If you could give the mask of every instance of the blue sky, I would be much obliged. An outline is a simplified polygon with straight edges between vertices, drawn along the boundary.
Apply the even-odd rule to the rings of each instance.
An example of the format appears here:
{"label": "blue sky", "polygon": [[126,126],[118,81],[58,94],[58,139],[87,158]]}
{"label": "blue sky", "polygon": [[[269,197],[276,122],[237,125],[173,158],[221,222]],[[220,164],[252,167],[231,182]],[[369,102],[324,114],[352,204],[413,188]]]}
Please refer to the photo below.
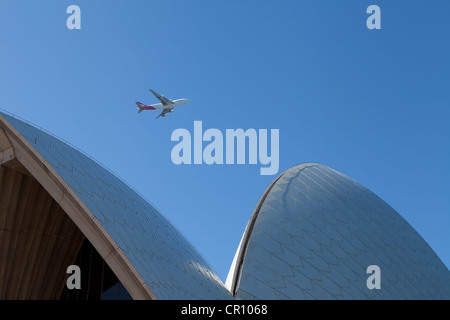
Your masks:
{"label": "blue sky", "polygon": [[[450,2],[440,1],[283,1],[189,0],[169,1],[3,0],[0,4],[0,108],[31,121],[83,150],[138,190],[167,216],[195,246],[224,281],[245,227],[259,198],[275,176],[260,176],[260,165],[173,165],[170,156],[174,143],[170,141],[171,132],[179,127],[193,131],[194,120],[202,120],[204,129],[280,129],[280,172],[300,163],[313,162],[327,165],[351,177],[376,193],[402,215],[424,238],[449,268],[450,264],[450,165],[450,89],[450,49],[448,16]],[[156,112],[137,113],[135,102],[156,103],[156,99],[147,90],[151,88],[170,98],[189,98],[191,102],[166,118],[155,120]],[[68,30],[66,8],[73,3],[81,7],[82,30]],[[368,30],[366,9],[372,3],[381,7],[382,30]]]}

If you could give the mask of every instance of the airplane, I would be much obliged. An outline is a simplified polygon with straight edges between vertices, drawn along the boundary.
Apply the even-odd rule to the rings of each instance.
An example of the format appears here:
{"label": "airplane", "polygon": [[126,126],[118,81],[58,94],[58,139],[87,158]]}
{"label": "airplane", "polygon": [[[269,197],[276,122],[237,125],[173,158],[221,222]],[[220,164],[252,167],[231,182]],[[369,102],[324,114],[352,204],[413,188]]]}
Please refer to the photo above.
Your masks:
{"label": "airplane", "polygon": [[174,112],[174,108],[178,106],[183,105],[189,102],[189,100],[187,99],[181,99],[173,100],[165,98],[163,95],[160,95],[151,89],[150,90],[161,102],[161,103],[150,105],[146,105],[140,102],[136,102],[136,103],[138,107],[139,108],[138,113],[140,113],[145,110],[154,110],[161,109],[163,110],[160,115],[159,115],[154,119],[158,119],[160,117],[166,117],[168,113],[170,113]]}

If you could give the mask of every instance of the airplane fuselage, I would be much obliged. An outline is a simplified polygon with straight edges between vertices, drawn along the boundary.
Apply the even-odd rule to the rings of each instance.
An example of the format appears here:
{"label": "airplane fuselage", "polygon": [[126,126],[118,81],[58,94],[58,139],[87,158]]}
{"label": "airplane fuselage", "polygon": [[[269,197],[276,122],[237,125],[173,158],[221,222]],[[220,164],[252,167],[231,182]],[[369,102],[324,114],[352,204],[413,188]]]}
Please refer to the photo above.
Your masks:
{"label": "airplane fuselage", "polygon": [[169,109],[182,105],[186,104],[190,101],[187,99],[179,99],[175,100],[172,100],[172,103],[170,104],[164,105],[161,103],[149,105],[152,107],[155,109]]}

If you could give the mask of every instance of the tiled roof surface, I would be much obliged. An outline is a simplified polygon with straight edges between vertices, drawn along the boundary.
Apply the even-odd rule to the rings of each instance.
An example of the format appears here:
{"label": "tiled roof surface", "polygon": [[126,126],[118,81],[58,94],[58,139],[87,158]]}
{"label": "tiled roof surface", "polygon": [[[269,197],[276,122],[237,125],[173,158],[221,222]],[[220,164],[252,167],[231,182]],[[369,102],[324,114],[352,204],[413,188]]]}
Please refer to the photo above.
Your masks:
{"label": "tiled roof surface", "polygon": [[156,209],[152,205],[120,179],[84,154],[53,136],[42,131],[33,126],[8,115],[0,112],[3,117],[31,144],[56,171],[83,202],[117,244],[147,284],[158,299],[228,299],[232,298],[220,279],[198,252],[172,224]]}
{"label": "tiled roof surface", "polygon": [[[395,211],[375,194],[350,178],[323,165],[305,164],[287,170],[270,190],[259,211],[255,213],[256,220],[249,238],[236,297],[240,299],[450,299],[450,272],[421,236]],[[381,272],[381,289],[369,290],[366,283],[369,276],[366,272],[369,265],[379,265]]]}

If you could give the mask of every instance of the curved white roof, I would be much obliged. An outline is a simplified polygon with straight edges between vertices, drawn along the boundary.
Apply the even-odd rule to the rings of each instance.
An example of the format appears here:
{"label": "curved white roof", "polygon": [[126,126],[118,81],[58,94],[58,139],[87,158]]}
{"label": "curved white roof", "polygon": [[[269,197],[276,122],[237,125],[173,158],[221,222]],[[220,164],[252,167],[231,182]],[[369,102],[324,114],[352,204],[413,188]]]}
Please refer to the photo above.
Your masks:
{"label": "curved white roof", "polygon": [[151,204],[120,179],[87,156],[59,139],[27,123],[0,111],[0,123],[12,140],[18,158],[24,165],[40,182],[61,206],[107,262],[134,299],[228,299],[232,298],[220,279],[205,260],[183,235]]}
{"label": "curved white roof", "polygon": [[[363,186],[342,174],[323,165],[313,164],[304,164],[292,168],[281,174],[265,192],[249,222],[226,283],[238,299],[450,299],[450,272],[421,236],[396,212],[380,198]],[[381,289],[370,290],[366,283],[369,276],[366,269],[373,264],[380,267]]]}

